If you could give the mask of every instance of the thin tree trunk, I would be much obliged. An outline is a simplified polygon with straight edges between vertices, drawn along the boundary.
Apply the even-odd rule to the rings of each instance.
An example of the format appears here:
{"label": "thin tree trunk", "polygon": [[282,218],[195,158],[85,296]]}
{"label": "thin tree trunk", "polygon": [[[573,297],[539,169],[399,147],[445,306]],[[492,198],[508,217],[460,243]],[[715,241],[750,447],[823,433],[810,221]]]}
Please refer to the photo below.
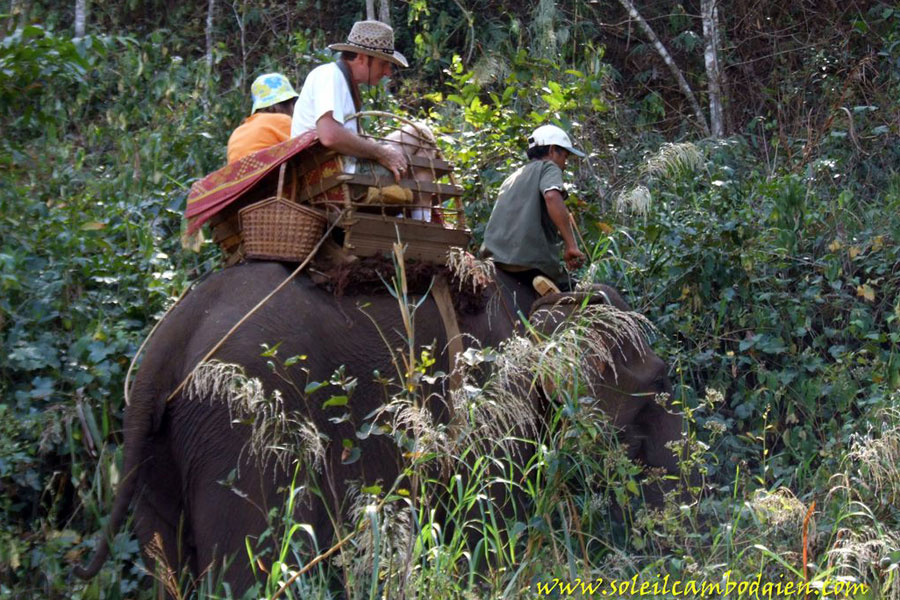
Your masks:
{"label": "thin tree trunk", "polygon": [[11,0],[9,13],[11,18],[4,23],[4,30],[9,33],[28,23],[29,19],[31,3],[24,0]]}
{"label": "thin tree trunk", "polygon": [[708,89],[710,112],[710,127],[712,137],[717,138],[723,137],[725,133],[722,102],[722,78],[719,59],[720,51],[720,44],[718,22],[717,0],[701,0],[701,14],[705,43],[704,57],[708,81]]}
{"label": "thin tree trunk", "polygon": [[625,8],[631,18],[635,20],[648,38],[677,81],[680,88],[690,104],[694,112],[697,121],[706,137],[710,135],[709,126],[700,106],[687,81],[667,50],[648,23],[639,13],[631,0],[619,0],[620,4]]}
{"label": "thin tree trunk", "polygon": [[241,59],[242,70],[241,71],[241,83],[242,89],[245,89],[247,80],[247,56],[248,54],[246,44],[246,26],[243,18],[244,14],[243,5],[240,12],[238,9],[237,2],[233,2],[232,6],[239,29],[240,33]]}
{"label": "thin tree trunk", "polygon": [[366,10],[367,20],[376,20],[375,4],[375,0],[366,0]]}
{"label": "thin tree trunk", "polygon": [[380,0],[380,9],[379,7],[380,18],[379,20],[386,24],[390,26],[391,25],[390,8],[390,0]]}
{"label": "thin tree trunk", "polygon": [[76,0],[75,7],[74,32],[76,38],[84,37],[85,33],[87,12],[87,0]]}
{"label": "thin tree trunk", "polygon": [[208,10],[205,33],[206,39],[206,61],[209,73],[212,73],[213,63],[213,26],[214,22],[215,0],[209,0],[208,5]]}

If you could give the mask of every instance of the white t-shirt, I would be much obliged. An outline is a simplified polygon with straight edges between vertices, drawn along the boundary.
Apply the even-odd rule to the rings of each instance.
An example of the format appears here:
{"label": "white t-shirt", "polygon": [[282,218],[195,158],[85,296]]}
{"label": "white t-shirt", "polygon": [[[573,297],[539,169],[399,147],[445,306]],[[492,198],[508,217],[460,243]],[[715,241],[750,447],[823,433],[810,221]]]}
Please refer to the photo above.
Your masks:
{"label": "white t-shirt", "polygon": [[[326,63],[315,68],[308,75],[296,101],[292,119],[291,138],[316,128],[316,122],[326,113],[331,112],[334,119],[356,135],[357,131],[356,119],[346,120],[346,118],[356,112],[351,91],[343,74],[336,63]],[[348,172],[355,172],[355,159],[348,157],[344,162],[344,169]]]}

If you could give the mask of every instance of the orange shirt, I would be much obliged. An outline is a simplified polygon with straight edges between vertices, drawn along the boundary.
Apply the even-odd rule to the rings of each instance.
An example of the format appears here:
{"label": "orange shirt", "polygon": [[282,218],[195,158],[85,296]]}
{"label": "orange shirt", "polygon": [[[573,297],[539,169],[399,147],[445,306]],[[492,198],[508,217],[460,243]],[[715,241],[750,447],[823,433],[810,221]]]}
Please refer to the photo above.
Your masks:
{"label": "orange shirt", "polygon": [[292,118],[288,115],[277,113],[255,113],[247,118],[230,136],[227,146],[227,163],[232,163],[254,152],[280,143],[290,138],[290,134]]}

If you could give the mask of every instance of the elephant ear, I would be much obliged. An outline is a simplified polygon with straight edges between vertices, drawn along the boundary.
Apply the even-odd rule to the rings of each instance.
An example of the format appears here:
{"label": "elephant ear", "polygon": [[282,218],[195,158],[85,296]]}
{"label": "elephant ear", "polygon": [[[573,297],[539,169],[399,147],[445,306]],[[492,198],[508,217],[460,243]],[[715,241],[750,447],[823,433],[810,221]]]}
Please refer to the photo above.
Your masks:
{"label": "elephant ear", "polygon": [[641,358],[649,352],[645,334],[653,329],[651,323],[643,316],[630,310],[629,306],[614,288],[604,285],[594,285],[584,291],[552,294],[541,297],[532,304],[529,319],[537,332],[557,342],[548,347],[549,352],[555,351],[558,346],[570,346],[573,342],[578,344],[582,365],[603,377],[608,367],[613,380],[617,379],[617,365],[623,366],[636,358]]}
{"label": "elephant ear", "polygon": [[532,303],[529,313],[529,319],[536,328],[544,334],[550,334],[575,312],[588,306],[600,304],[605,304],[616,308],[622,311],[631,311],[629,306],[615,289],[607,285],[594,284],[585,291],[553,293],[540,297]]}

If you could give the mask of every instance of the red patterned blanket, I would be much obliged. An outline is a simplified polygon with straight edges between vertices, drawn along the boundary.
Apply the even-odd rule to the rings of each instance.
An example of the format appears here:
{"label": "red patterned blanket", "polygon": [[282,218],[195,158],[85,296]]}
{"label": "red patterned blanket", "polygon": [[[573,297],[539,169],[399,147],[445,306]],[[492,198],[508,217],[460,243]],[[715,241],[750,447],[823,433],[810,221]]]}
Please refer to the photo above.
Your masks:
{"label": "red patterned blanket", "polygon": [[311,131],[266,149],[258,151],[220,169],[193,184],[188,197],[185,215],[188,221],[188,234],[194,233],[210,218],[236,200],[251,187],[286,161],[318,142],[317,134]]}

